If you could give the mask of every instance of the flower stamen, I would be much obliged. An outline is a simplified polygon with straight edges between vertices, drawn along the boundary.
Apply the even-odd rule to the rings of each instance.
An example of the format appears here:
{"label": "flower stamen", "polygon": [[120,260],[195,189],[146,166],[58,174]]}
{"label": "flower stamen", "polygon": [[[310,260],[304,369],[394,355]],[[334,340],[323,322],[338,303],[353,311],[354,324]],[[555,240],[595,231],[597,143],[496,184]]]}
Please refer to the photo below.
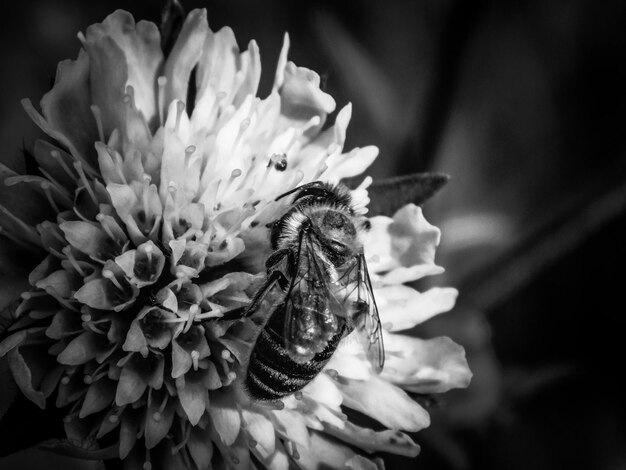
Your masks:
{"label": "flower stamen", "polygon": [[85,173],[82,162],[78,161],[74,161],[74,166],[78,173],[80,178],[83,183],[83,185],[87,191],[95,205],[98,206],[99,202],[95,193]]}
{"label": "flower stamen", "polygon": [[54,149],[50,151],[50,153],[51,157],[57,162],[62,169],[66,172],[69,177],[73,180],[76,178],[76,174],[68,167],[65,161],[62,157],[60,151],[56,149]]}
{"label": "flower stamen", "polygon": [[167,82],[167,78],[164,76],[159,76],[157,79],[157,102],[159,121],[161,127],[164,123],[164,119],[165,97],[165,89]]}

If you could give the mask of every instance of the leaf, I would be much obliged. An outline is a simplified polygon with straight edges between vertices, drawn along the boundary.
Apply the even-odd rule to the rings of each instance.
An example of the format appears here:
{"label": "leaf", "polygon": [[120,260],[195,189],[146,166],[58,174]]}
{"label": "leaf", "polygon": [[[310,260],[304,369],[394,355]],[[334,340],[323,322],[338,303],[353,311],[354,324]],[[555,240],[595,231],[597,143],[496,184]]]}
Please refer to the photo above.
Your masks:
{"label": "leaf", "polygon": [[182,28],[185,16],[185,12],[184,9],[178,0],[166,0],[161,15],[160,31],[161,33],[161,47],[166,58],[171,51],[175,43]]}
{"label": "leaf", "polygon": [[18,349],[13,349],[7,354],[8,363],[16,383],[24,395],[43,410],[45,407],[45,398],[42,392],[35,390],[32,384],[32,374],[22,355],[20,354]]}
{"label": "leaf", "polygon": [[368,189],[370,201],[368,217],[379,215],[393,216],[396,211],[402,207],[408,204],[422,205],[442,188],[449,181],[449,176],[441,173],[417,173],[413,174],[388,178],[374,182]]}

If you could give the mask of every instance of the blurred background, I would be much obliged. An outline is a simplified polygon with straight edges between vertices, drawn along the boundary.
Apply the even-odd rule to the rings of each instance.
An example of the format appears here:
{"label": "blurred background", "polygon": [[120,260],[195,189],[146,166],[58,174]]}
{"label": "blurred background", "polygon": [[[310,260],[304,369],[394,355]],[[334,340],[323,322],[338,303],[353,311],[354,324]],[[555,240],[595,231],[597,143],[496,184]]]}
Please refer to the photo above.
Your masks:
{"label": "blurred background", "polygon": [[[341,106],[352,101],[354,110],[346,148],[376,143],[382,154],[369,171],[374,179],[426,170],[445,172],[453,179],[424,209],[428,219],[444,232],[437,262],[448,271],[433,282],[458,287],[461,293],[456,309],[421,326],[417,333],[426,336],[446,335],[465,346],[475,379],[469,389],[447,394],[432,405],[433,427],[414,436],[423,449],[416,461],[384,456],[388,469],[405,468],[465,470],[518,469],[626,469],[626,406],[621,381],[625,368],[626,309],[621,298],[626,262],[626,91],[626,2],[618,0],[519,0],[512,2],[473,0],[333,0],[321,1],[185,0],[184,8],[207,7],[212,28],[232,26],[242,49],[253,37],[259,43],[265,72],[260,94],[268,92],[284,31],[291,34],[290,60],[321,73],[325,89]],[[0,145],[3,161],[18,168],[21,149],[39,134],[18,103],[25,96],[36,102],[50,88],[59,60],[76,57],[80,45],[75,35],[117,8],[129,9],[137,19],[159,20],[161,2],[153,0],[83,2],[78,0],[25,0],[0,4]],[[0,468],[52,468],[55,461],[69,470],[71,466],[58,460],[31,450],[0,461]]]}

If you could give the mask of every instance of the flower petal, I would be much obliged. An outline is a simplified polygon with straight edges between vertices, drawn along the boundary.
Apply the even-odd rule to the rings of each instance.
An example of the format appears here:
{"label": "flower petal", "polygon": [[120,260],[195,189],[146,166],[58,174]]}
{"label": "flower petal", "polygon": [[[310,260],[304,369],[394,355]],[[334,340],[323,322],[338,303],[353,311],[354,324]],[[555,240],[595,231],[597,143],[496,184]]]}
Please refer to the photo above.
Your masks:
{"label": "flower petal", "polygon": [[380,318],[383,325],[388,331],[396,331],[409,329],[437,315],[448,311],[453,308],[459,292],[453,288],[432,288],[422,294],[410,287],[402,285],[391,285],[374,290],[378,305]]}
{"label": "flower petal", "polygon": [[201,370],[197,372],[192,371],[188,373],[183,377],[176,378],[176,387],[178,392],[179,400],[191,424],[195,426],[200,420],[206,409],[209,402],[208,390],[204,383],[206,372]]}
{"label": "flower petal", "polygon": [[262,414],[249,410],[242,410],[242,417],[245,424],[245,428],[249,434],[256,442],[256,450],[260,452],[264,459],[268,458],[275,452],[276,446],[275,432],[272,423]]}
{"label": "flower petal", "polygon": [[281,98],[281,114],[286,117],[294,121],[307,122],[313,117],[318,116],[325,120],[326,115],[334,111],[336,105],[334,99],[329,95],[320,89],[320,76],[315,72],[303,67],[298,67],[292,62],[288,62],[285,67],[284,72],[284,80],[279,91]]}
{"label": "flower petal", "polygon": [[337,377],[336,383],[344,398],[344,405],[363,413],[377,420],[390,429],[416,432],[430,425],[430,418],[428,414],[418,403],[413,400],[402,390],[388,382],[376,376],[371,376],[369,380],[365,381],[354,380]]}
{"label": "flower petal", "polygon": [[97,259],[105,259],[110,249],[110,240],[100,226],[93,223],[78,221],[64,222],[59,225],[69,243],[75,248]]}
{"label": "flower petal", "polygon": [[364,244],[368,259],[368,265],[371,271],[375,273],[389,271],[398,267],[409,267],[417,265],[434,265],[435,250],[440,240],[440,230],[428,223],[423,216],[421,208],[409,203],[394,214],[393,219],[383,216],[377,216],[370,219],[372,228],[365,236]]}
{"label": "flower petal", "polygon": [[115,397],[116,389],[116,383],[105,377],[90,385],[85,396],[82,406],[79,413],[79,418],[83,418],[87,416],[102,410],[112,403]]}
{"label": "flower petal", "polygon": [[91,26],[87,31],[87,41],[95,41],[97,37],[110,37],[121,50],[125,59],[128,78],[125,84],[133,87],[135,102],[138,108],[143,114],[146,120],[154,124],[158,116],[155,90],[157,74],[162,64],[163,56],[160,45],[160,34],[155,24],[147,21],[141,21],[136,24],[131,14],[122,10],[118,10],[106,18],[101,24]]}
{"label": "flower petal", "polygon": [[147,383],[138,371],[133,367],[131,363],[127,363],[122,369],[117,387],[115,400],[116,406],[121,406],[135,402],[143,395],[147,387]]}
{"label": "flower petal", "polygon": [[426,340],[386,332],[384,338],[387,349],[387,359],[381,377],[398,384],[404,388],[419,393],[442,393],[454,388],[463,388],[468,386],[472,376],[465,355],[464,348],[445,336]]}
{"label": "flower petal", "polygon": [[235,409],[234,404],[233,397],[223,393],[211,393],[211,405],[208,410],[211,417],[213,426],[225,446],[230,446],[235,442],[240,432],[241,426],[241,418],[239,412]]}
{"label": "flower petal", "polygon": [[340,392],[337,388],[333,380],[325,374],[319,374],[315,379],[308,384],[303,390],[304,394],[314,399],[318,403],[326,405],[331,409],[339,411],[343,400]]}
{"label": "flower petal", "polygon": [[115,304],[108,287],[109,281],[105,279],[95,279],[88,282],[79,289],[74,295],[75,299],[84,304],[97,309],[106,310],[110,310],[114,308]]}
{"label": "flower petal", "polygon": [[163,397],[153,393],[152,400],[146,410],[145,421],[145,440],[146,448],[151,449],[157,445],[169,432],[173,422],[176,408],[174,399],[166,397],[168,401],[165,407],[161,409]]}
{"label": "flower petal", "polygon": [[363,458],[366,461],[372,464],[368,466],[365,462],[355,460],[356,452],[349,447],[332,438],[317,432],[311,432],[310,445],[297,447],[297,458],[293,455],[296,465],[302,469],[341,469],[346,468],[346,464],[351,461],[351,465],[361,465],[353,468],[372,470],[379,470],[379,467],[373,462]]}
{"label": "flower petal", "polygon": [[419,454],[420,448],[409,436],[399,431],[386,430],[380,431],[376,431],[358,426],[348,421],[343,423],[343,427],[334,426],[329,424],[325,424],[325,431],[332,436],[336,437],[351,445],[359,448],[369,453],[376,452],[386,452],[409,457],[414,457]]}
{"label": "flower petal", "polygon": [[103,335],[96,334],[91,331],[86,331],[73,339],[57,357],[59,363],[72,366],[84,364],[93,359],[104,349],[108,346],[108,343]]}
{"label": "flower petal", "polygon": [[76,60],[66,60],[59,63],[53,88],[41,99],[41,107],[43,115],[52,129],[64,135],[80,155],[87,161],[95,166],[96,162],[93,144],[98,138],[96,123],[91,108],[90,86],[88,82],[90,70],[90,62],[88,54],[82,49]]}
{"label": "flower petal", "polygon": [[165,95],[165,105],[167,106],[174,100],[179,100],[186,103],[189,80],[192,70],[198,62],[201,56],[206,36],[208,31],[207,16],[205,9],[197,9],[190,12],[187,16],[181,30],[177,40],[173,47],[165,64],[164,69],[164,74],[167,80]]}
{"label": "flower petal", "polygon": [[213,445],[210,439],[209,427],[203,430],[200,426],[192,427],[187,447],[192,458],[198,469],[206,469],[211,468],[211,461],[213,454]]}
{"label": "flower petal", "polygon": [[296,412],[286,409],[272,411],[272,417],[273,417],[276,430],[286,438],[302,446],[307,447],[310,443],[310,439],[309,432],[299,412]]}

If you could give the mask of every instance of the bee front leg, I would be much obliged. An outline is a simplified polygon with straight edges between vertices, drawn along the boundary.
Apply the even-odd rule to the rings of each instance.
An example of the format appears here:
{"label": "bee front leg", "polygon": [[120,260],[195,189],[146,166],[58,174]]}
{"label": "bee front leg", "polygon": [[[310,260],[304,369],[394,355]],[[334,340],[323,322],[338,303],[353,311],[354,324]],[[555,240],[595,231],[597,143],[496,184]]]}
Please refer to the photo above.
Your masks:
{"label": "bee front leg", "polygon": [[264,285],[255,296],[241,317],[246,317],[254,315],[258,311],[265,310],[269,310],[274,307],[276,303],[284,299],[285,292],[290,283],[289,279],[281,270],[273,270],[268,276]]}
{"label": "bee front leg", "polygon": [[288,248],[284,248],[276,251],[267,259],[265,264],[268,274],[278,271],[282,273],[287,273],[293,276],[293,272],[296,267],[296,261],[295,256],[292,250]]}

